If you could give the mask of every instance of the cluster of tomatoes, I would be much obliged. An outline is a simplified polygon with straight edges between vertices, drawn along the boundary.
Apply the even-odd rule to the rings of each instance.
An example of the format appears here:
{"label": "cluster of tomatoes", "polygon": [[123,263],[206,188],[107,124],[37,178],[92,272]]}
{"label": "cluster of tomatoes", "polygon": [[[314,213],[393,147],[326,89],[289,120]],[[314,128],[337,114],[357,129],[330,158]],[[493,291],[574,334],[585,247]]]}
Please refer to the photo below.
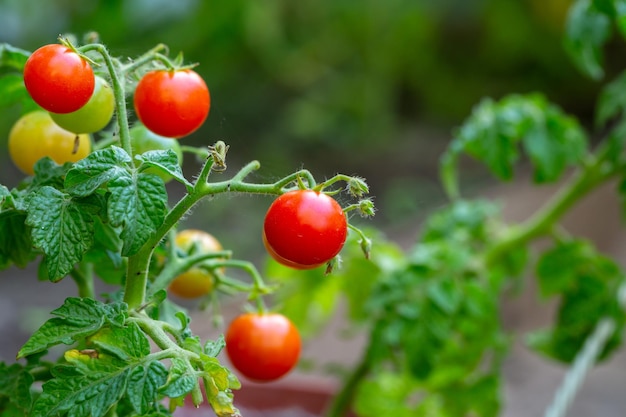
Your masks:
{"label": "cluster of tomatoes", "polygon": [[[35,162],[46,156],[60,164],[79,161],[91,152],[91,133],[101,131],[110,123],[115,112],[116,101],[126,98],[117,97],[106,79],[96,74],[86,58],[69,45],[51,44],[37,49],[26,62],[24,70],[24,84],[31,97],[42,108],[25,115],[14,124],[9,137],[9,151],[12,159],[23,172],[33,175]],[[273,202],[266,214],[263,231],[263,242],[269,254],[279,263],[295,269],[315,268],[332,261],[342,248],[347,236],[347,220],[341,206],[330,196],[320,191],[308,190],[295,190],[284,193]],[[209,90],[200,76],[191,69],[157,69],[144,73],[134,91],[134,109],[139,122],[130,129],[133,152],[138,154],[154,149],[172,149],[182,158],[180,147],[175,139],[188,135],[200,127],[209,113],[210,103]],[[247,377],[259,381],[275,380],[290,371],[298,361],[301,345],[299,333],[289,319],[277,313],[256,312],[240,315],[230,325],[226,334],[226,351],[234,367]],[[214,271],[198,265],[176,277],[169,286],[169,291],[179,297],[194,298],[210,294],[215,284]],[[221,245],[211,234],[197,230],[183,230],[176,235],[175,243],[182,252],[198,251],[204,253],[222,251]]]}
{"label": "cluster of tomatoes", "polygon": [[[341,251],[347,236],[347,220],[341,206],[331,197],[324,193],[311,190],[294,190],[282,194],[270,205],[265,218],[263,230],[263,241],[268,252],[277,262],[295,269],[311,269],[327,264]],[[301,348],[300,336],[295,326],[285,316],[275,313],[254,313],[242,314],[230,323],[225,337],[227,353],[234,367],[251,380],[269,381],[281,378],[297,364]],[[214,279],[210,271],[196,266],[178,276],[170,285],[169,291],[181,297],[192,298],[203,296],[211,292]],[[213,236],[203,231],[189,229],[178,232],[175,241],[178,247],[185,252],[193,250],[205,253],[222,251],[222,246]]]}
{"label": "cluster of tomatoes", "polygon": [[[70,47],[62,44],[50,44],[37,49],[28,59],[24,68],[24,83],[27,91],[40,108],[21,117],[14,125],[9,135],[9,153],[16,166],[26,174],[33,175],[35,162],[44,157],[49,157],[57,163],[75,162],[90,154],[92,146],[89,134],[103,130],[112,120],[116,105],[116,98],[108,80],[95,73],[89,61]],[[137,84],[133,98],[135,111],[139,121],[131,134],[132,146],[138,150],[155,149],[172,149],[180,155],[180,147],[172,138],[178,138],[188,135],[198,129],[208,116],[210,105],[210,93],[203,79],[191,69],[155,69],[144,74]]]}

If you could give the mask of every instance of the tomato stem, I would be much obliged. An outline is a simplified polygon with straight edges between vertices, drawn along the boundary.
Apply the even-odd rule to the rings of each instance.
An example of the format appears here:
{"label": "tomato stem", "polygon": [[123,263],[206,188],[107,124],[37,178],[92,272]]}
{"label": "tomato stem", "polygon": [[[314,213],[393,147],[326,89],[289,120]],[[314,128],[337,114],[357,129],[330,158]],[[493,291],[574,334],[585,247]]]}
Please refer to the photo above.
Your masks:
{"label": "tomato stem", "polygon": [[103,58],[111,79],[111,84],[114,96],[117,115],[117,120],[121,145],[124,150],[132,157],[132,152],[126,102],[125,91],[125,85],[119,74],[111,56],[105,46],[101,44],[88,44],[80,48],[81,51],[85,51],[94,50],[100,54]]}

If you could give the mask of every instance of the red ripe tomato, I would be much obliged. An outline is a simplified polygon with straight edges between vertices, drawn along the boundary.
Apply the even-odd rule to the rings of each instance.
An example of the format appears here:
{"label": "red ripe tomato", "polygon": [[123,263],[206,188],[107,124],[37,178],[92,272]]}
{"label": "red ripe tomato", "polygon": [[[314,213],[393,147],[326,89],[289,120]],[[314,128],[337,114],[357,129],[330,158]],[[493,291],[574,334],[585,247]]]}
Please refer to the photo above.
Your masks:
{"label": "red ripe tomato", "polygon": [[341,251],[347,236],[347,222],[346,217],[340,205],[331,197],[324,193],[310,190],[294,190],[286,193],[278,197],[269,208],[264,221],[263,240],[268,253],[277,261],[282,264],[297,269],[311,269],[327,263]]}
{"label": "red ripe tomato", "polygon": [[190,134],[199,128],[208,116],[210,105],[210,98],[209,91],[203,79],[194,71],[186,69],[184,70],[157,70],[146,73],[139,82],[136,88],[134,96],[134,105],[137,116],[142,123],[153,132],[159,135],[172,138],[179,138]]}
{"label": "red ripe tomato", "polygon": [[27,90],[35,102],[44,109],[48,111],[61,114],[74,112],[84,106],[92,96],[95,86],[95,77],[90,64],[75,52],[63,45],[57,44],[50,44],[37,49],[26,61],[24,69],[24,83]]}
{"label": "red ripe tomato", "polygon": [[227,355],[235,368],[248,379],[260,382],[265,382],[275,380],[287,374],[297,363],[301,349],[301,339],[297,329],[290,320],[281,314],[273,313],[247,313],[237,317],[229,326],[225,338]]}

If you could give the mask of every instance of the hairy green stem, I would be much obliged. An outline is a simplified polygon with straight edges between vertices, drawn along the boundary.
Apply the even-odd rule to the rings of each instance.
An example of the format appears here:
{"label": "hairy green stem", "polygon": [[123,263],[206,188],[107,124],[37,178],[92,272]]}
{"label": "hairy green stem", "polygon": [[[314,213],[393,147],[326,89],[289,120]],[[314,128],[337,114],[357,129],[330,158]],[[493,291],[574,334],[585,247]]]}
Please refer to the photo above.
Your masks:
{"label": "hairy green stem", "polygon": [[97,51],[103,58],[110,75],[117,113],[117,120],[121,144],[122,148],[132,157],[132,152],[130,140],[129,124],[128,123],[124,81],[121,78],[113,61],[108,51],[104,45],[100,44],[89,44],[78,49],[82,52],[93,50]]}

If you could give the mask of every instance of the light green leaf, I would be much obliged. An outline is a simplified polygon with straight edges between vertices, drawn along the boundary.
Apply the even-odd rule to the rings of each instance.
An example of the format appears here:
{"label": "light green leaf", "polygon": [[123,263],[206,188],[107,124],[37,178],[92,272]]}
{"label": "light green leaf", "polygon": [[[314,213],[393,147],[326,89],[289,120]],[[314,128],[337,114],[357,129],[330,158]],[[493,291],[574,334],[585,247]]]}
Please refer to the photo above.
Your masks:
{"label": "light green leaf", "polygon": [[178,181],[184,184],[188,187],[192,187],[193,185],[187,181],[183,175],[178,156],[173,150],[169,149],[165,150],[151,150],[139,155],[135,155],[135,158],[142,162],[139,167],[140,171],[153,167],[158,169],[171,176]]}
{"label": "light green leaf", "polygon": [[28,58],[31,54],[30,52],[13,46],[9,44],[5,43],[0,43],[0,67],[7,67],[12,68],[19,71],[23,71],[24,66]]}
{"label": "light green leaf", "polygon": [[46,255],[45,262],[50,281],[58,281],[69,273],[77,262],[81,261],[83,254],[92,246],[94,229],[93,222],[91,215],[79,202],[74,201],[71,197],[52,187],[46,186],[39,189],[30,200],[26,222],[32,229],[32,238],[34,246],[42,249]]}
{"label": "light green leaf", "polygon": [[611,33],[611,22],[609,17],[596,8],[594,4],[589,0],[578,0],[570,7],[566,25],[566,38],[565,43],[566,49],[572,58],[574,62],[584,74],[594,79],[599,79],[604,76],[603,63],[603,47],[610,37]]}
{"label": "light green leaf", "polygon": [[197,378],[190,372],[190,365],[186,360],[176,357],[172,359],[166,383],[160,387],[160,392],[164,395],[175,398],[176,397],[181,397],[189,393],[197,386],[198,382]]}
{"label": "light green leaf", "polygon": [[142,358],[150,353],[150,346],[149,341],[136,323],[131,322],[123,327],[105,327],[89,338],[89,341],[102,350],[123,360],[129,360],[132,358]]}

